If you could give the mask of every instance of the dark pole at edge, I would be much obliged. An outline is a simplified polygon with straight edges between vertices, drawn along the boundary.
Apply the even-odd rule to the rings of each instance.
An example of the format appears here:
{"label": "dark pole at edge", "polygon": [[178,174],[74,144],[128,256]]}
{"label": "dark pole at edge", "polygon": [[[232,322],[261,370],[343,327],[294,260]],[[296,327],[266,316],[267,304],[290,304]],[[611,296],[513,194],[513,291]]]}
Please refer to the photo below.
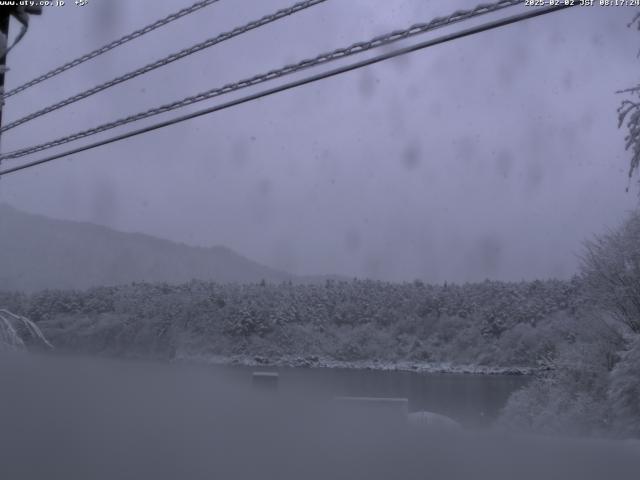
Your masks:
{"label": "dark pole at edge", "polygon": [[[8,34],[11,11],[8,7],[2,7],[0,10],[0,31],[4,36],[6,40],[4,50],[0,59],[0,91],[4,92],[5,75],[4,68],[6,65],[6,59],[7,57],[6,52],[9,42]],[[2,124],[2,114],[3,106],[0,106],[0,127]],[[0,144],[0,152],[1,150],[1,142]],[[1,159],[0,162],[1,165]]]}

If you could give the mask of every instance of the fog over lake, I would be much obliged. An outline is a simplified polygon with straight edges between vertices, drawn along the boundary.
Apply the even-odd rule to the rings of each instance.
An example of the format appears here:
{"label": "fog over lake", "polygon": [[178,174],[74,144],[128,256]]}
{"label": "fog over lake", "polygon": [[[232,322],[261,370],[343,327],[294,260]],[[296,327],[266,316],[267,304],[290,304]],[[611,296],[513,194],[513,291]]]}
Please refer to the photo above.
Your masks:
{"label": "fog over lake", "polygon": [[0,356],[0,380],[5,388],[0,415],[0,461],[7,478],[55,478],[128,479],[223,478],[339,479],[432,478],[510,479],[515,474],[524,479],[550,478],[554,473],[583,480],[602,478],[633,479],[638,466],[637,446],[589,442],[573,443],[561,440],[476,435],[472,433],[437,434],[371,416],[348,417],[327,399],[326,385],[316,383],[313,390],[287,387],[281,392],[251,392],[249,376],[227,371],[178,366],[161,366],[145,362],[121,362],[80,359]]}

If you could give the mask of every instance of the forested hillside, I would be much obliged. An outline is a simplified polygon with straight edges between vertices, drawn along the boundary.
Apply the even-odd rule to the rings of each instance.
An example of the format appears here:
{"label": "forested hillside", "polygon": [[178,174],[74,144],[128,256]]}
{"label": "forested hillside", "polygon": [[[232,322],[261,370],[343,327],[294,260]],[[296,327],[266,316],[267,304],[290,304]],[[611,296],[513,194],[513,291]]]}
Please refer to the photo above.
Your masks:
{"label": "forested hillside", "polygon": [[262,357],[264,361],[277,361],[285,357],[347,361],[406,361],[419,363],[446,362],[457,364],[504,367],[540,367],[548,364],[562,344],[574,342],[586,330],[592,334],[591,326],[584,328],[585,318],[579,314],[584,305],[578,280],[567,281],[556,280],[514,283],[490,282],[476,284],[433,286],[418,282],[399,284],[364,280],[328,281],[321,285],[270,284],[266,282],[247,285],[192,282],[176,286],[165,284],[136,284],[79,291],[46,291],[31,295],[14,293],[0,294],[0,303],[34,320],[58,349],[107,355],[150,356],[170,359],[175,357],[238,356]]}

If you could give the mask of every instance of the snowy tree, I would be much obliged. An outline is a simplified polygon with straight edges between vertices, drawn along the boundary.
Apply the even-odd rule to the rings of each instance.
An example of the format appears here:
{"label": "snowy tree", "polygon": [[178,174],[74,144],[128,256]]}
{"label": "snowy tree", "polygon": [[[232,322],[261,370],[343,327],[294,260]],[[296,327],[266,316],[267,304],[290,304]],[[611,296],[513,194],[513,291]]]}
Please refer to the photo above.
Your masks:
{"label": "snowy tree", "polygon": [[582,269],[584,280],[589,292],[598,303],[625,323],[633,333],[640,334],[640,210],[633,211],[619,228],[585,243],[585,253],[582,259]]}
{"label": "snowy tree", "polygon": [[[627,150],[630,150],[632,155],[630,160],[629,177],[631,179],[636,169],[640,168],[640,82],[639,84],[619,92],[629,95],[622,102],[618,109],[618,116],[619,128],[626,124],[627,134],[625,138],[625,146]],[[629,26],[636,26],[640,31],[640,14],[636,14]]]}
{"label": "snowy tree", "polygon": [[[550,348],[561,347],[550,363],[553,369],[510,398],[502,418],[504,424],[522,429],[597,434],[610,433],[636,436],[640,435],[640,211],[635,211],[616,229],[587,243],[582,261],[582,284],[595,309],[587,314],[582,313],[579,322],[568,317],[564,322],[554,322],[543,327],[547,335],[540,331],[540,325],[536,328],[541,338],[545,337],[554,342],[549,344]],[[512,345],[517,335],[530,337],[534,332],[521,327],[510,330],[508,337]]]}
{"label": "snowy tree", "polygon": [[626,353],[611,373],[611,381],[608,394],[609,402],[611,406],[614,425],[617,431],[625,435],[640,437],[640,340],[639,338]]}

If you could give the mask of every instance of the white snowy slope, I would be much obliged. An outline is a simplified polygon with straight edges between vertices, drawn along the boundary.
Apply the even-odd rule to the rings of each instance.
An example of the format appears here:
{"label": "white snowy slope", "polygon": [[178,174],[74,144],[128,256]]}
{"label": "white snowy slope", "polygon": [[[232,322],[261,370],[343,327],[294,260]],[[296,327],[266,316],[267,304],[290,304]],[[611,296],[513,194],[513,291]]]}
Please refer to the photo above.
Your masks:
{"label": "white snowy slope", "polygon": [[419,411],[417,412],[409,413],[408,416],[409,425],[417,427],[423,427],[440,431],[440,430],[449,431],[458,431],[462,429],[462,427],[459,423],[447,416],[433,412],[427,411]]}
{"label": "white snowy slope", "polygon": [[0,309],[0,350],[23,350],[32,347],[52,349],[53,347],[43,334],[36,324],[24,317],[16,315],[5,309]]}

